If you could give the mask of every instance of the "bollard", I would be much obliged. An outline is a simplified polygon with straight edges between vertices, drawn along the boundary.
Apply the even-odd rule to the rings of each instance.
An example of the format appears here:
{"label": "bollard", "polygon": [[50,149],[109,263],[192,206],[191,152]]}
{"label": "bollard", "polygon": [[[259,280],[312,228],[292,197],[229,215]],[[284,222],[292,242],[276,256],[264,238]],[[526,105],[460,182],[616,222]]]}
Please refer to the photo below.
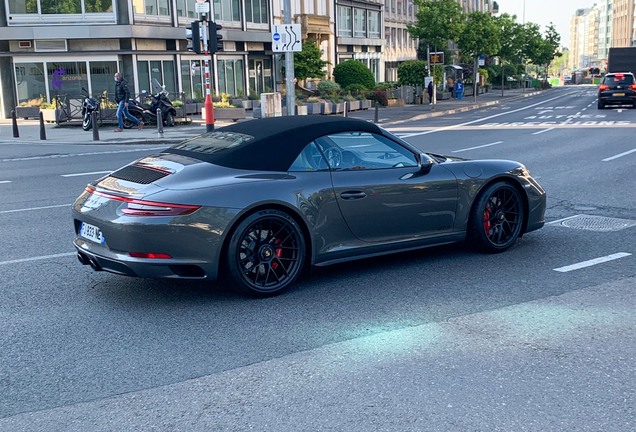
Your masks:
{"label": "bollard", "polygon": [[162,116],[161,109],[158,108],[156,113],[157,115],[157,129],[159,139],[164,137],[163,122]]}
{"label": "bollard", "polygon": [[11,114],[13,129],[13,137],[15,138],[19,138],[19,133],[17,121],[17,118],[15,110],[13,110],[12,109]]}
{"label": "bollard", "polygon": [[348,117],[347,109],[348,105],[348,102],[345,102],[344,104],[343,117]]}
{"label": "bollard", "polygon": [[40,140],[46,140],[46,134],[45,125],[43,117],[43,112],[41,111],[39,111],[39,115],[40,131]]}
{"label": "bollard", "polygon": [[379,121],[379,103],[377,100],[375,103],[374,124],[375,123],[377,124]]}
{"label": "bollard", "polygon": [[93,141],[100,141],[99,133],[98,129],[97,120],[97,113],[98,112],[95,111],[91,112],[91,119],[93,131]]}

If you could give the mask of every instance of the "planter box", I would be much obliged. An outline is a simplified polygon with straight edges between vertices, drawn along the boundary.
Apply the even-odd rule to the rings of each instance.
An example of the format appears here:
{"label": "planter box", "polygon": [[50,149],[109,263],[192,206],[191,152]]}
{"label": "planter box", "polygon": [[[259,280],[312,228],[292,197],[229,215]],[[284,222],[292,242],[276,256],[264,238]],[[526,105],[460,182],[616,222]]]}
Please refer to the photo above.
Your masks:
{"label": "planter box", "polygon": [[307,106],[303,105],[304,106],[298,106],[297,104],[296,109],[296,115],[308,115],[308,111]]}
{"label": "planter box", "polygon": [[343,103],[333,103],[332,106],[332,113],[342,113],[344,112],[345,102],[341,102]]}
{"label": "planter box", "polygon": [[[240,119],[245,119],[246,117],[244,108],[213,108],[214,116],[214,120],[230,120],[237,121]],[[206,119],[205,108],[202,111],[202,119],[204,120]]]}
{"label": "planter box", "polygon": [[310,115],[318,114],[322,114],[322,103],[306,103],[305,105],[307,108],[307,113]]}
{"label": "planter box", "polygon": [[98,114],[98,118],[100,118],[102,123],[103,122],[117,122],[117,114],[116,116],[117,109],[107,108],[105,109],[100,109],[100,111]]}
{"label": "planter box", "polygon": [[247,99],[243,100],[241,100],[241,104],[246,110],[250,110],[253,109],[253,103],[254,101]]}
{"label": "planter box", "polygon": [[362,105],[361,102],[362,101],[350,101],[348,102],[347,103],[347,111],[349,112],[353,111],[360,110]]}
{"label": "planter box", "polygon": [[326,115],[332,114],[333,112],[333,105],[335,104],[329,103],[322,103],[321,106],[322,104],[321,114]]}
{"label": "planter box", "polygon": [[16,107],[15,110],[16,113],[16,117],[21,118],[27,119],[30,118],[39,118],[40,107]]}
{"label": "planter box", "polygon": [[197,114],[199,113],[197,105],[199,104],[195,103],[186,103],[185,106],[185,113],[186,115],[193,114]]}
{"label": "planter box", "polygon": [[404,99],[388,99],[388,107],[404,107],[405,105]]}
{"label": "planter box", "polygon": [[372,108],[372,101],[370,100],[362,100],[362,109],[364,110]]}
{"label": "planter box", "polygon": [[261,106],[261,101],[259,100],[253,100],[252,102],[252,106],[253,110],[255,108],[260,108]]}
{"label": "planter box", "polygon": [[203,103],[196,103],[196,107],[197,113],[202,113],[202,111],[205,107],[205,104]]}
{"label": "planter box", "polygon": [[61,110],[51,109],[43,109],[42,112],[44,121],[51,122],[57,122],[55,123],[63,122],[68,120],[68,116],[65,112]]}

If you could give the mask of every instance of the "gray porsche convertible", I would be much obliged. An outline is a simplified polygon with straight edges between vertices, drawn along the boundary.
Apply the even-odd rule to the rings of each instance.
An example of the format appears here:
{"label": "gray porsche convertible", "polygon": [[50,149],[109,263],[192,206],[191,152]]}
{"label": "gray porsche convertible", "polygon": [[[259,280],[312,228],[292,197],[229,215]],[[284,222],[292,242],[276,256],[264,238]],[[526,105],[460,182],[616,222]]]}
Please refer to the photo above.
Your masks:
{"label": "gray porsche convertible", "polygon": [[74,203],[72,211],[76,236],[74,242],[80,262],[97,270],[138,277],[214,280],[222,276],[243,293],[260,297],[278,294],[293,285],[303,271],[312,266],[323,266],[350,260],[467,240],[469,244],[487,252],[501,252],[511,247],[518,237],[543,226],[547,194],[521,163],[503,160],[470,160],[425,153],[370,122],[337,117],[299,116],[256,120],[234,124],[180,143],[158,154],[142,158],[90,184]]}

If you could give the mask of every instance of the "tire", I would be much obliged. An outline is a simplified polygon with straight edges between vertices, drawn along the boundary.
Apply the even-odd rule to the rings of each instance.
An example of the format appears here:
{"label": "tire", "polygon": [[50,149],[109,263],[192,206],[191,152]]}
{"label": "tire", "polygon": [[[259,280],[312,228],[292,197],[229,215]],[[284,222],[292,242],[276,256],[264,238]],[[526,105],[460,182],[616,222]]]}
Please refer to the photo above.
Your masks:
{"label": "tire", "polygon": [[[132,121],[125,117],[124,118],[123,122],[124,128],[125,129],[130,129],[137,126]],[[131,115],[140,121],[144,121],[143,117],[140,113],[136,112],[132,112]]]}
{"label": "tire", "polygon": [[471,210],[467,237],[472,246],[479,250],[489,253],[501,253],[511,247],[520,235],[524,220],[524,202],[520,193],[513,185],[505,181],[492,184],[482,191],[475,201]]}
{"label": "tire", "polygon": [[600,110],[604,109],[605,107],[603,103],[599,100],[597,104],[597,108]]}
{"label": "tire", "polygon": [[237,291],[243,294],[259,298],[272,296],[280,294],[294,284],[300,275],[304,266],[306,257],[305,240],[303,233],[300,227],[292,217],[285,213],[277,210],[261,210],[249,216],[239,224],[233,232],[228,246],[226,259],[227,267],[227,275]]}
{"label": "tire", "polygon": [[84,115],[82,126],[82,128],[84,131],[88,131],[92,129],[92,119],[91,115]]}
{"label": "tire", "polygon": [[171,127],[175,126],[175,122],[173,113],[170,111],[168,111],[165,116],[164,122],[166,126]]}

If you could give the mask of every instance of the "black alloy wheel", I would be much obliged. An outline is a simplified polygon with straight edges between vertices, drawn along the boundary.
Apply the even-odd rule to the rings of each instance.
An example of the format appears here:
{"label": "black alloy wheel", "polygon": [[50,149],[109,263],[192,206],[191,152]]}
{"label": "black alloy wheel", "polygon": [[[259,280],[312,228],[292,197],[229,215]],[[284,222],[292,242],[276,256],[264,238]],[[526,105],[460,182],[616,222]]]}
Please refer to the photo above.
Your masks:
{"label": "black alloy wheel", "polygon": [[279,294],[292,285],[299,277],[303,268],[306,256],[305,241],[302,231],[293,218],[283,212],[275,210],[262,210],[251,215],[241,222],[232,235],[229,245],[227,259],[229,274],[240,292],[256,297],[266,297]]}
{"label": "black alloy wheel", "polygon": [[87,112],[84,116],[83,120],[82,127],[84,131],[88,131],[92,129],[92,118],[90,114],[88,113]]}
{"label": "black alloy wheel", "polygon": [[605,108],[604,104],[599,98],[597,105],[597,109],[599,109],[600,110]]}
{"label": "black alloy wheel", "polygon": [[499,182],[491,185],[482,192],[476,201],[471,211],[471,217],[469,227],[469,236],[474,246],[483,251],[491,253],[503,252],[512,246],[521,233],[524,217],[524,202],[518,190],[511,184],[507,182]]}
{"label": "black alloy wheel", "polygon": [[164,122],[167,127],[171,127],[175,126],[174,114],[173,116],[172,112],[168,111],[165,116]]}

